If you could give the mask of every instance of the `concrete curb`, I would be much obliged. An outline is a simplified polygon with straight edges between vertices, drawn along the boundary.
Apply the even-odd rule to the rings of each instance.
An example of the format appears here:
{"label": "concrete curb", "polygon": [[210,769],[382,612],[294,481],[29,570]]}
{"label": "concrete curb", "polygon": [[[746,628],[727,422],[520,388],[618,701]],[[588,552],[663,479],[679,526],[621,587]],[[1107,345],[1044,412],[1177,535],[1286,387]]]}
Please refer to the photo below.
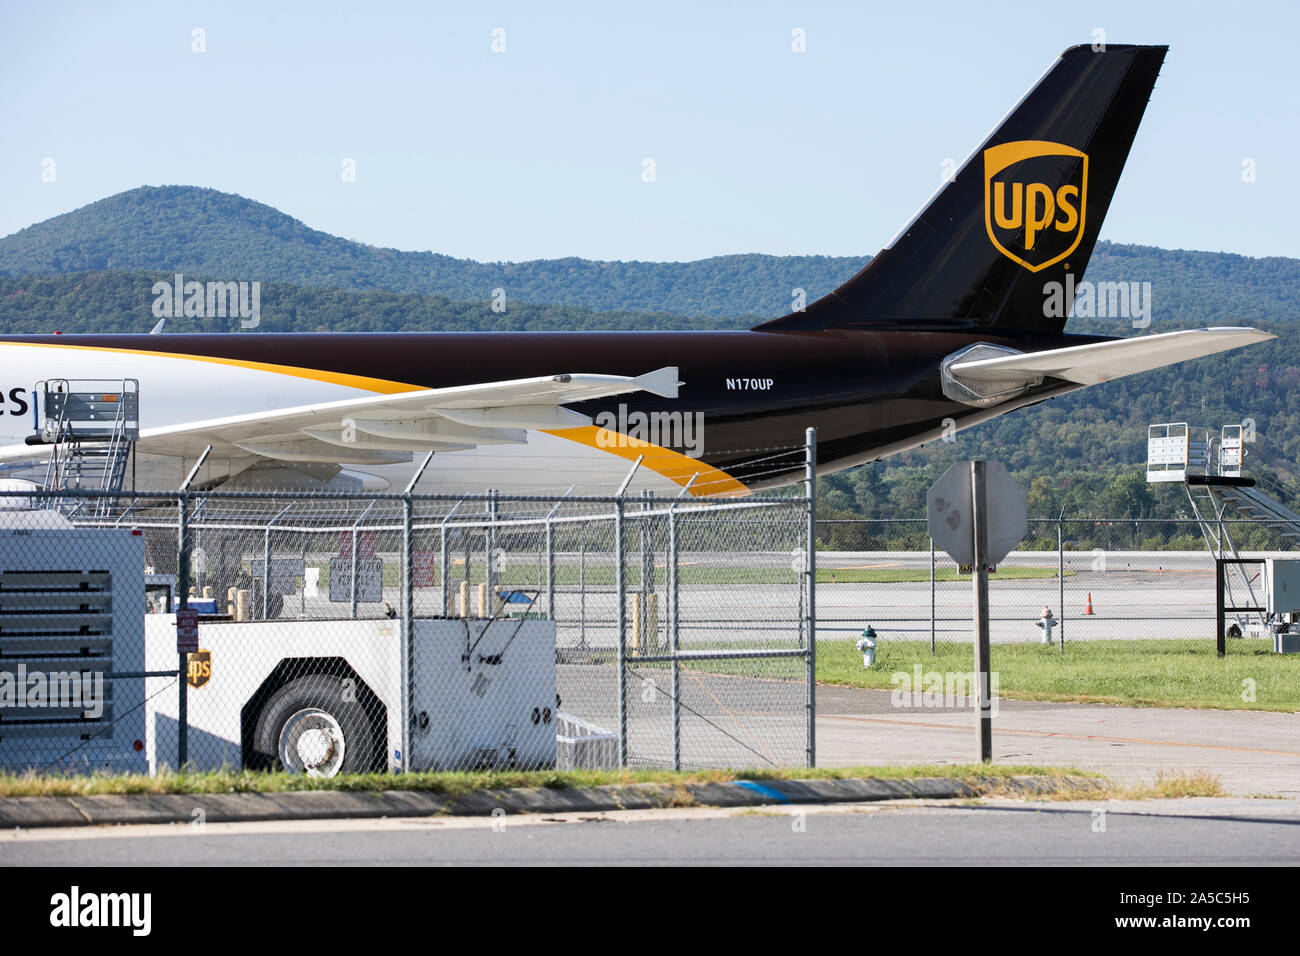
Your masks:
{"label": "concrete curb", "polygon": [[485,816],[499,810],[508,814],[586,812],[695,806],[736,807],[885,801],[889,800],[973,798],[993,792],[1030,797],[1097,790],[1100,784],[1095,778],[1018,776],[964,781],[952,778],[775,780],[675,785],[656,783],[599,786],[588,788],[487,790],[453,796],[422,791],[307,791],[274,793],[98,795],[67,797],[16,797],[0,799],[0,829],[163,823],[272,821],[279,820],[441,816]]}

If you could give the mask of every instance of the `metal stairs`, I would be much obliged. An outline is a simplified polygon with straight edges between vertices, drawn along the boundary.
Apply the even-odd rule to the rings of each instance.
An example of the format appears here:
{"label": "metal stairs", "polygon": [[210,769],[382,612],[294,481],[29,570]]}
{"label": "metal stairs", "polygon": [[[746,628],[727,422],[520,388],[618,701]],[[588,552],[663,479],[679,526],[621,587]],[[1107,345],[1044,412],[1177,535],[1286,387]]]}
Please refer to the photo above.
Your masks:
{"label": "metal stairs", "polygon": [[1256,520],[1267,527],[1274,529],[1282,537],[1292,543],[1300,539],[1300,515],[1286,507],[1257,488],[1245,487],[1225,487],[1216,489],[1220,497],[1244,517]]}
{"label": "metal stairs", "polygon": [[[1199,483],[1191,479],[1195,476],[1189,476],[1184,485],[1193,513],[1209,550],[1216,559],[1232,559],[1224,567],[1224,586],[1231,605],[1258,606],[1254,577],[1247,572],[1246,566],[1239,563],[1241,557],[1228,525],[1223,520],[1230,503],[1227,492],[1248,492],[1251,488]],[[1239,616],[1239,626],[1255,623],[1264,624],[1263,615],[1256,615],[1258,622],[1252,621],[1248,613],[1245,617]]]}
{"label": "metal stairs", "polygon": [[[108,380],[75,380],[57,379],[38,383],[39,394],[37,408],[41,442],[51,446],[44,485],[49,490],[120,493],[135,442],[139,435],[139,385],[136,379]],[[69,499],[62,502],[60,511],[90,516],[102,516],[112,509],[112,498],[105,496],[92,499]]]}
{"label": "metal stairs", "polygon": [[[1245,593],[1245,606],[1259,606],[1261,602],[1254,590],[1258,575],[1251,575],[1243,564],[1224,515],[1231,508],[1241,517],[1272,530],[1290,546],[1300,540],[1300,515],[1275,498],[1289,493],[1269,472],[1284,472],[1296,475],[1295,469],[1274,460],[1252,432],[1239,425],[1224,426],[1216,439],[1208,429],[1191,429],[1179,422],[1172,426],[1158,425],[1149,430],[1149,463],[1152,453],[1151,438],[1168,443],[1170,431],[1186,449],[1172,465],[1184,484],[1190,506],[1209,550],[1219,559],[1232,558],[1225,568],[1224,586],[1233,604],[1243,603],[1234,595]],[[1257,479],[1241,476],[1246,457],[1251,457]],[[1168,480],[1169,472],[1161,473],[1160,468],[1169,468],[1168,462],[1155,468],[1159,480]],[[1150,481],[1153,473],[1150,462],[1147,475]],[[1261,626],[1264,622],[1263,614],[1258,615]]]}

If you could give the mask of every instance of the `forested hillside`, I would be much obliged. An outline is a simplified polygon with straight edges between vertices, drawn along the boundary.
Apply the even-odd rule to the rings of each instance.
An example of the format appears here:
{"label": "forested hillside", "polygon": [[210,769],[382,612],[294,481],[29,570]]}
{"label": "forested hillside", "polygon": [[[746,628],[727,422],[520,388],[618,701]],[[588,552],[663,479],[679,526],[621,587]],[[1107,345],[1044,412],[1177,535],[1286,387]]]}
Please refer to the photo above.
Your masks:
{"label": "forested hillside", "polygon": [[622,309],[720,317],[752,314],[770,316],[788,312],[794,287],[804,288],[811,302],[862,267],[866,258],[729,256],[684,263],[603,262],[571,258],[515,263],[481,263],[428,252],[408,252],[360,244],[315,230],[269,206],[215,190],[174,186],[141,188],[113,196],[0,239],[0,276],[107,270],[182,272],[228,280],[440,295],[456,301],[487,301],[497,287],[505,290],[508,300],[613,310]]}
{"label": "forested hillside", "polygon": [[[753,316],[725,319],[625,311],[597,311],[581,307],[505,300],[503,311],[493,311],[490,300],[453,301],[442,296],[297,286],[285,283],[267,283],[260,286],[260,332],[499,331],[609,329],[629,330],[662,328],[693,329],[749,327],[759,320]],[[0,329],[9,334],[62,332],[148,332],[158,320],[153,311],[155,282],[173,283],[172,274],[107,271],[0,278]],[[167,320],[166,329],[171,332],[214,332],[241,331],[239,318],[177,318]],[[202,281],[213,277],[190,272],[185,278]]]}
{"label": "forested hillside", "polygon": [[[747,315],[771,317],[789,312],[794,288],[803,288],[810,302],[853,275],[869,257],[731,255],[690,262],[604,262],[570,258],[514,263],[481,263],[428,252],[408,252],[359,244],[315,230],[267,205],[219,191],[186,186],[143,187],[109,197],[0,239],[0,277],[93,271],[180,272],[212,278],[317,287],[438,295],[454,301],[489,301],[495,288],[504,289],[508,301],[727,319]],[[1219,253],[1175,251],[1101,243],[1086,276],[1091,280],[1151,281],[1155,320],[1211,321],[1300,318],[1300,261],[1280,258],[1258,259]]]}
{"label": "forested hillside", "polygon": [[[183,271],[188,279],[260,281],[261,331],[590,330],[744,328],[788,310],[792,288],[805,288],[810,301],[854,274],[866,258],[730,256],[687,263],[616,263],[570,259],[517,263],[478,263],[439,255],[374,248],[318,232],[267,206],[228,194],[188,186],[134,189],[0,239],[0,330],[7,332],[145,332],[155,324],[153,285]],[[1300,261],[1102,244],[1093,259],[1087,279],[1151,283],[1151,333],[1203,325],[1249,324],[1276,332],[1280,338],[1262,345],[1117,381],[1011,414],[920,450],[828,478],[821,484],[824,516],[882,518],[923,513],[925,490],[952,460],[979,456],[1005,462],[1030,490],[1030,514],[1087,517],[1171,517],[1187,511],[1180,487],[1148,487],[1142,475],[1147,424],[1162,420],[1213,426],[1253,419],[1262,450],[1286,467],[1256,470],[1280,477],[1277,495],[1300,505],[1300,484],[1294,471],[1300,448]],[[1068,330],[1119,335],[1137,334],[1125,320],[1071,319]],[[168,331],[233,331],[239,319],[168,319]],[[504,312],[492,309],[492,289],[505,289]],[[887,541],[884,526],[875,527],[871,541]],[[826,525],[828,535],[848,535],[848,528]]]}

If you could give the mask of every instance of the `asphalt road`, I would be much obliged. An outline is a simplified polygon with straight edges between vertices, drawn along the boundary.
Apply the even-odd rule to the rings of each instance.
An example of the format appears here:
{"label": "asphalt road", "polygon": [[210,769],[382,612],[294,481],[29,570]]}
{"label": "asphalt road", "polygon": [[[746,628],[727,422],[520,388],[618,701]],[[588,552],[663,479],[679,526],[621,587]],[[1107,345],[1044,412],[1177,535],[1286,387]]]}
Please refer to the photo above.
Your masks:
{"label": "asphalt road", "polygon": [[1097,803],[874,804],[746,810],[631,811],[596,815],[454,819],[416,819],[193,826],[186,825],[0,833],[0,866],[261,865],[773,865],[1024,865],[1294,865],[1300,862],[1300,800],[1192,800]]}

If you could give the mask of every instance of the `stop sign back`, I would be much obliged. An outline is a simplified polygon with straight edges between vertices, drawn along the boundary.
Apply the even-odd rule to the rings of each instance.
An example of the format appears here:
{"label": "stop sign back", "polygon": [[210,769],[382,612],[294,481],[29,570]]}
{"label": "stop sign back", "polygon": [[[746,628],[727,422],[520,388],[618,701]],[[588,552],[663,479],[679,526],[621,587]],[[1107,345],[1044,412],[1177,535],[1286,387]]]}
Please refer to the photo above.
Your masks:
{"label": "stop sign back", "polygon": [[[974,565],[974,547],[972,461],[961,461],[953,464],[932,487],[927,495],[928,529],[932,539],[960,565]],[[986,466],[987,553],[985,563],[996,564],[1022,541],[1027,531],[1027,497],[1023,486],[998,462],[989,462]]]}

